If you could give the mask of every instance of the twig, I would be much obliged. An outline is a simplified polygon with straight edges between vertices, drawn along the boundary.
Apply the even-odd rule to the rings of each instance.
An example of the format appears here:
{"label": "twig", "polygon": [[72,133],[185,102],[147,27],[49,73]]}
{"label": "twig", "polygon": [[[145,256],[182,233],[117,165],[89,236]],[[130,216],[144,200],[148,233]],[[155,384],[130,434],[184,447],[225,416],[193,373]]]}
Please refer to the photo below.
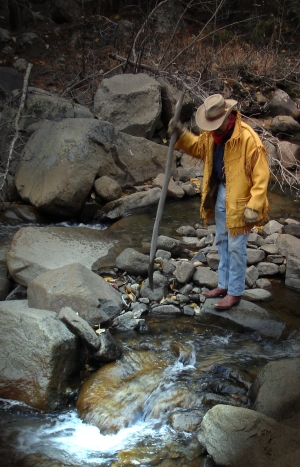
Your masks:
{"label": "twig", "polygon": [[[132,50],[134,61],[135,62],[137,62],[136,52],[135,51],[135,47],[137,40],[139,36],[142,32],[147,24],[151,16],[155,13],[157,9],[167,2],[167,0],[163,0],[162,2],[157,5],[156,6],[149,14],[146,19],[142,26],[136,35],[136,36],[133,43]],[[128,62],[129,64],[129,61]]]}
{"label": "twig", "polygon": [[[137,67],[137,62],[132,61],[113,53],[110,53],[108,56],[113,59],[122,62],[122,67],[124,63],[125,63],[129,65],[134,68],[136,68]],[[138,64],[139,68],[141,68],[152,72],[156,74],[158,73],[158,70],[155,68],[148,65],[143,64],[139,63],[141,64]]]}
{"label": "twig", "polygon": [[3,175],[3,179],[2,184],[0,188],[0,190],[3,190],[4,185],[6,181],[9,170],[10,163],[12,159],[13,149],[14,151],[14,146],[19,137],[19,121],[24,107],[27,94],[28,83],[31,70],[33,65],[30,62],[27,67],[23,86],[21,99],[18,111],[15,120],[14,124],[15,128],[15,134],[12,141],[10,145],[9,153],[5,172]]}

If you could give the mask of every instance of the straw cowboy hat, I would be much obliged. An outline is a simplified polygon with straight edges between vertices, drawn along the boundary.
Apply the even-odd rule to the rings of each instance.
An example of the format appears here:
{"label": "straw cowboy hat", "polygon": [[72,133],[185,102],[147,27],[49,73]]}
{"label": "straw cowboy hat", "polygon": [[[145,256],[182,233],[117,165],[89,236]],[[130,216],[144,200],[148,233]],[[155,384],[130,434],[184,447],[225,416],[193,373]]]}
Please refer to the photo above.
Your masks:
{"label": "straw cowboy hat", "polygon": [[218,129],[223,123],[227,117],[231,112],[235,105],[237,105],[237,101],[230,99],[226,100],[219,94],[215,94],[208,97],[201,106],[197,110],[195,119],[197,124],[201,130],[212,131]]}

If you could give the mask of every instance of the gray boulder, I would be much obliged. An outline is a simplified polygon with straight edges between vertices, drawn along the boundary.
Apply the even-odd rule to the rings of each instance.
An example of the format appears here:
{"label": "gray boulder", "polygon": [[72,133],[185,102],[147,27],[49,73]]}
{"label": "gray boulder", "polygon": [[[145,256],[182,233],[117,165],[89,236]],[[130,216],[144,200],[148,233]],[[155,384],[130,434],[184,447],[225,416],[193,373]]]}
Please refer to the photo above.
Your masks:
{"label": "gray boulder", "polygon": [[1,368],[0,377],[0,396],[4,398],[12,398],[23,402],[30,406],[41,410],[52,411],[67,402],[64,395],[72,375],[79,371],[78,365],[80,353],[79,341],[58,318],[57,314],[50,311],[29,308],[26,300],[17,300],[15,301],[0,302],[0,318],[1,324],[0,347]]}
{"label": "gray boulder", "polygon": [[[300,146],[297,144],[292,143],[288,141],[282,141],[280,142],[279,142],[277,150],[278,154],[278,158],[282,164],[284,168],[288,169],[289,170],[295,170],[298,164],[298,162],[300,154]],[[277,221],[272,221],[275,222]]]}
{"label": "gray boulder", "polygon": [[299,278],[300,270],[300,239],[297,238],[289,234],[281,234],[276,241],[276,245],[278,246],[279,253],[286,258],[286,267],[285,284],[290,287],[300,290]]}
{"label": "gray boulder", "polygon": [[0,67],[0,101],[3,101],[11,95],[12,91],[16,89],[21,90],[23,87],[23,76],[16,70],[12,68],[6,67]]}
{"label": "gray boulder", "polygon": [[10,249],[7,254],[7,264],[10,275],[18,284],[26,286],[35,278],[40,274],[50,270],[60,268],[69,264],[79,263],[89,269],[93,268],[93,265],[99,258],[106,257],[110,252],[118,243],[118,237],[113,232],[103,231],[81,227],[23,227],[14,236]]}
{"label": "gray boulder", "polygon": [[268,417],[252,410],[223,405],[217,405],[207,412],[204,417],[201,426],[205,440],[208,453],[212,456],[217,465],[229,467],[294,467],[300,464],[300,431],[283,425]]}
{"label": "gray boulder", "polygon": [[132,248],[126,248],[116,259],[116,266],[120,269],[134,275],[142,275],[142,276],[146,275],[148,271],[149,261],[149,256],[141,253]]}
{"label": "gray boulder", "polygon": [[37,131],[31,137],[25,147],[23,155],[16,174],[16,186],[22,199],[46,213],[58,216],[71,217],[78,214],[92,189],[96,177],[107,176],[112,178],[119,183],[121,187],[137,185],[155,176],[165,168],[167,148],[141,138],[136,138],[116,131],[110,123],[88,118],[66,118],[59,122],[47,122]]}
{"label": "gray boulder", "polygon": [[113,319],[120,314],[122,307],[122,301],[121,294],[105,281],[104,279],[80,264],[71,264],[61,268],[49,271],[41,274],[31,281],[27,290],[29,307],[56,311],[58,314],[63,307],[70,307],[92,326]]}
{"label": "gray boulder", "polygon": [[158,204],[160,198],[161,192],[161,188],[154,188],[148,191],[137,192],[110,202],[97,212],[94,217],[95,220],[116,220],[121,218],[127,216],[136,210],[155,204]]}
{"label": "gray boulder", "polygon": [[68,307],[63,307],[60,311],[58,316],[61,321],[64,322],[73,334],[77,335],[86,346],[89,350],[96,351],[100,348],[101,342],[99,335],[97,335],[92,327],[88,324],[86,320],[82,319],[72,308]]}
{"label": "gray boulder", "polygon": [[36,58],[46,52],[47,48],[46,49],[46,44],[43,39],[36,34],[34,33],[27,32],[22,34],[21,35],[18,42],[23,52],[24,53],[25,53],[28,58]]}
{"label": "gray boulder", "polygon": [[156,80],[144,73],[137,74],[127,74],[117,75],[110,78],[103,79],[96,93],[94,101],[94,108],[95,114],[98,118],[112,123],[117,129],[130,135],[144,137],[148,139],[152,137],[161,115],[161,92],[160,85]]}
{"label": "gray boulder", "polygon": [[204,287],[207,287],[211,289],[217,287],[218,283],[218,274],[214,271],[213,271],[206,267],[200,267],[202,266],[198,267],[197,267],[193,277],[193,282],[197,285]]}
{"label": "gray boulder", "polygon": [[183,246],[182,247],[182,242],[176,239],[162,235],[159,235],[157,239],[157,249],[160,249],[165,250],[171,252],[172,256],[175,256],[180,254],[182,250]]}
{"label": "gray boulder", "polygon": [[255,304],[245,300],[241,300],[240,304],[227,311],[220,312],[215,309],[214,304],[221,299],[206,299],[203,305],[202,305],[200,314],[195,317],[196,321],[202,323],[218,324],[218,326],[225,326],[236,330],[239,332],[251,331],[257,332],[261,335],[268,338],[277,339],[282,335],[286,327],[284,322],[272,313],[267,311]]}
{"label": "gray boulder", "polygon": [[122,193],[122,189],[117,181],[116,181],[111,178],[106,176],[101,177],[95,181],[94,186],[96,194],[102,199],[106,202],[112,201],[117,199],[121,197]]}
{"label": "gray boulder", "polygon": [[266,106],[265,110],[269,115],[274,117],[279,116],[290,116],[296,119],[299,117],[299,110],[296,104],[289,96],[286,92],[280,89],[277,89],[274,94],[272,98]]}
{"label": "gray boulder", "polygon": [[[183,189],[177,184],[171,176],[170,179],[168,186],[167,192],[167,196],[173,198],[180,199],[183,197],[185,193]],[[161,173],[157,175],[157,176],[152,182],[153,187],[157,187],[162,188],[164,184],[165,180],[165,174]]]}
{"label": "gray boulder", "polygon": [[259,371],[251,389],[251,398],[254,399],[253,409],[281,423],[290,427],[300,429],[300,394],[299,390],[300,384],[300,358],[291,358],[270,362]]}
{"label": "gray boulder", "polygon": [[278,135],[294,135],[298,132],[300,136],[300,125],[293,117],[289,116],[276,116],[272,121],[270,125],[271,130],[273,134]]}
{"label": "gray boulder", "polygon": [[178,262],[176,267],[175,276],[177,280],[180,284],[185,284],[189,282],[192,278],[194,274],[195,270],[195,265],[191,262],[181,261],[179,262]]}
{"label": "gray boulder", "polygon": [[159,301],[168,294],[168,280],[162,275],[157,271],[155,271],[153,275],[153,291],[151,288],[149,283],[149,279],[146,279],[142,286],[140,291],[142,299],[143,298],[147,298],[151,301]]}
{"label": "gray boulder", "polygon": [[256,264],[264,260],[265,256],[266,256],[265,252],[259,249],[255,250],[256,249],[249,249],[251,248],[247,249],[247,265],[251,265]]}

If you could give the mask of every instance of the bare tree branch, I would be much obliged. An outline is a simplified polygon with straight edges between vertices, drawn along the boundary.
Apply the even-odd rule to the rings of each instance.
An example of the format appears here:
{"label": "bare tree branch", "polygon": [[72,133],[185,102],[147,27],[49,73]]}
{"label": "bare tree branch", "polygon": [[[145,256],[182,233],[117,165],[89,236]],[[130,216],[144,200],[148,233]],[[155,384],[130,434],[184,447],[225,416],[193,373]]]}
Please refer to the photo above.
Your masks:
{"label": "bare tree branch", "polygon": [[28,83],[31,70],[33,65],[30,62],[27,67],[23,85],[22,94],[20,103],[19,107],[15,120],[14,124],[15,130],[15,134],[10,145],[9,153],[7,162],[6,167],[5,173],[0,175],[4,178],[3,179],[2,184],[0,188],[0,190],[3,190],[5,182],[6,182],[10,164],[12,159],[12,156],[15,144],[19,137],[19,121],[25,104],[27,93]]}

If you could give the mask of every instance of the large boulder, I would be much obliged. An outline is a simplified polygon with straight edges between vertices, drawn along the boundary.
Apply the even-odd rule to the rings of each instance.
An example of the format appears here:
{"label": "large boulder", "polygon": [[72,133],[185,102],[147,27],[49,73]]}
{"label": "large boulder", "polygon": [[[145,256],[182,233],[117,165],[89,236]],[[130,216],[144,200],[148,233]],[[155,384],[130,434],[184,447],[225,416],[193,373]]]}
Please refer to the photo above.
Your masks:
{"label": "large boulder", "polygon": [[96,116],[100,119],[111,122],[117,129],[131,135],[151,138],[160,118],[162,106],[161,101],[161,89],[160,85],[156,80],[144,73],[137,74],[127,74],[117,75],[111,78],[103,79],[96,93],[94,103],[94,111]]}
{"label": "large boulder", "polygon": [[[195,317],[196,321],[205,324],[216,324],[220,326],[229,327],[240,332],[256,332],[265,337],[269,338],[278,339],[283,333],[285,329],[285,323],[272,313],[267,311],[255,304],[242,299],[239,305],[227,311],[220,313],[214,308],[214,304],[220,299],[206,299],[201,309],[201,313]],[[207,269],[202,267],[196,269]]]}
{"label": "large boulder", "polygon": [[254,400],[253,409],[285,425],[295,428],[300,429],[300,358],[291,358],[270,362],[260,370],[255,380],[251,389],[251,396]]}
{"label": "large boulder", "polygon": [[0,357],[1,361],[0,382],[0,397],[22,401],[28,405],[46,411],[52,411],[67,402],[64,395],[68,386],[71,376],[75,375],[78,370],[79,356],[79,341],[58,318],[57,314],[50,311],[30,309],[26,300],[0,302],[0,321],[1,325],[0,342]]}
{"label": "large boulder", "polygon": [[201,427],[205,439],[207,451],[213,458],[216,464],[225,467],[294,467],[300,464],[300,431],[283,425],[268,417],[252,410],[224,405],[217,405],[206,413],[202,421]]}
{"label": "large boulder", "polygon": [[10,274],[15,281],[20,284],[26,286],[35,278],[40,274],[50,270],[59,268],[69,264],[79,263],[89,269],[93,268],[93,264],[101,257],[106,257],[113,248],[117,249],[118,237],[113,232],[103,231],[81,227],[22,227],[15,235],[12,242],[11,247],[7,255],[7,265]]}
{"label": "large boulder", "polygon": [[109,321],[119,315],[122,310],[122,301],[121,294],[110,285],[102,278],[82,265],[78,264],[71,264],[61,268],[45,272],[31,281],[27,289],[28,303],[31,308],[51,310],[59,313],[62,307],[70,307],[92,326],[98,324]]}
{"label": "large boulder", "polygon": [[165,168],[167,148],[144,139],[135,137],[116,131],[112,124],[94,119],[73,119],[67,118],[59,122],[46,122],[39,130],[34,133],[26,145],[16,175],[16,186],[22,199],[44,212],[65,217],[71,217],[77,214],[81,209],[93,187],[96,178],[106,175],[117,181],[121,187],[136,185],[154,177]]}
{"label": "large boulder", "polygon": [[278,250],[281,255],[286,257],[286,267],[285,284],[286,286],[300,290],[300,284],[299,280],[300,270],[300,239],[293,236],[289,234],[282,234],[277,238],[276,243]]}
{"label": "large boulder", "polygon": [[269,115],[273,117],[280,116],[290,116],[295,119],[299,119],[299,110],[296,104],[290,97],[286,92],[280,89],[277,89],[274,94],[272,98],[268,103],[265,108],[265,110]]}

